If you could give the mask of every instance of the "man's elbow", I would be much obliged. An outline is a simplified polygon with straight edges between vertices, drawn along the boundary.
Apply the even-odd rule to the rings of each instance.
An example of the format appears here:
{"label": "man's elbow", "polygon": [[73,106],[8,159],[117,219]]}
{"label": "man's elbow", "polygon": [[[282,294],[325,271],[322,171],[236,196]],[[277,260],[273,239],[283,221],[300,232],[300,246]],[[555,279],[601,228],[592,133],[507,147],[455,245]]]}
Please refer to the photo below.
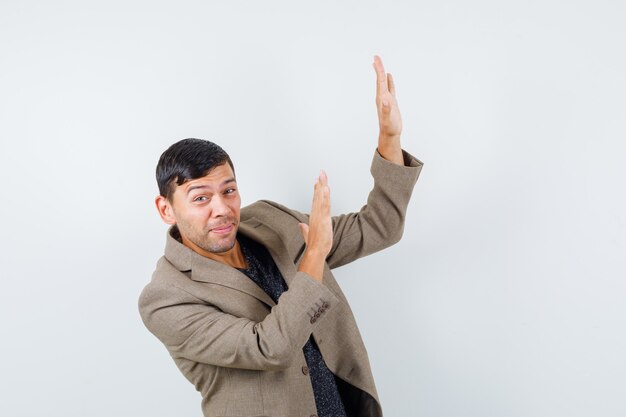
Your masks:
{"label": "man's elbow", "polygon": [[395,230],[387,236],[386,241],[387,244],[386,247],[390,247],[394,245],[400,241],[403,235],[404,228],[402,227],[399,228]]}
{"label": "man's elbow", "polygon": [[253,330],[257,335],[258,350],[262,354],[265,370],[284,370],[290,367],[292,364],[296,355],[296,351],[290,341],[285,338],[279,337],[270,337],[266,334],[261,337],[258,332],[258,328],[259,324],[254,326]]}
{"label": "man's elbow", "polygon": [[404,228],[404,222],[400,221],[392,227],[387,228],[384,233],[382,240],[385,244],[385,247],[389,247],[399,242],[403,236]]}
{"label": "man's elbow", "polygon": [[285,370],[291,367],[294,361],[295,356],[295,352],[284,350],[286,351],[279,354],[275,353],[271,356],[266,358],[266,363],[265,370],[272,371],[278,371]]}
{"label": "man's elbow", "polygon": [[392,237],[392,245],[393,245],[399,242],[402,238],[404,230],[404,224],[403,222]]}

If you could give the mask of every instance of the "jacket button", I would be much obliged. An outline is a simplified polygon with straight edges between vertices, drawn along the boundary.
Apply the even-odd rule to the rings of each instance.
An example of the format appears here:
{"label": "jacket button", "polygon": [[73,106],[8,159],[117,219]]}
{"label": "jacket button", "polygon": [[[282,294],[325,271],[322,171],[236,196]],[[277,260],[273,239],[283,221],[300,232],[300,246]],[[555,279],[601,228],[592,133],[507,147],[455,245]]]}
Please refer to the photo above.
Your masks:
{"label": "jacket button", "polygon": [[326,302],[324,302],[323,305],[324,308],[328,308],[330,305]]}
{"label": "jacket button", "polygon": [[302,372],[304,375],[308,375],[309,371],[309,368],[306,366],[302,366]]}
{"label": "jacket button", "polygon": [[316,322],[317,318],[315,317],[311,317],[310,322],[312,324]]}
{"label": "jacket button", "polygon": [[320,313],[319,312],[315,312],[314,316],[315,318],[319,318],[320,317]]}

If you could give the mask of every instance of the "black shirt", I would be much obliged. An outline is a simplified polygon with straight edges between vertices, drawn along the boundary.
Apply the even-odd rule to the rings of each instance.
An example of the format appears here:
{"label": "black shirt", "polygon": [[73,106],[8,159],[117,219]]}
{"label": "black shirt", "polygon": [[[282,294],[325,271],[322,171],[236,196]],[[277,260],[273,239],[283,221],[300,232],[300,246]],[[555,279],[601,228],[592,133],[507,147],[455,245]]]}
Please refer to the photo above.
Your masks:
{"label": "black shirt", "polygon": [[[338,389],[335,375],[329,370],[324,361],[320,351],[311,335],[303,349],[308,368],[314,394],[318,417],[347,417]],[[248,269],[238,268],[261,288],[277,303],[281,294],[288,289],[285,281],[268,250],[261,244],[238,233],[237,238],[240,244],[248,266]]]}

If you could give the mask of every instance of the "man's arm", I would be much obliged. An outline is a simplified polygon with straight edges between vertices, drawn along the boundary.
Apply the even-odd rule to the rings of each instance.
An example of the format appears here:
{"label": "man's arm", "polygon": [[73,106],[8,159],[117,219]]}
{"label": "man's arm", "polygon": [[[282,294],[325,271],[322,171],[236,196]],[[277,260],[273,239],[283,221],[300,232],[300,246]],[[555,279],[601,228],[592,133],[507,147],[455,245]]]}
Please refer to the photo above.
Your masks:
{"label": "man's arm", "polygon": [[[145,287],[139,299],[139,311],[145,325],[168,349],[173,358],[183,358],[197,362],[219,366],[257,370],[275,370],[286,369],[301,350],[313,331],[323,319],[325,312],[340,302],[335,295],[324,285],[299,271],[292,279],[289,290],[284,292],[266,317],[259,322],[227,313],[175,285],[154,281]],[[181,273],[172,269],[169,273]]]}
{"label": "man's arm", "polygon": [[[423,163],[401,148],[400,138],[402,129],[402,121],[397,101],[395,84],[391,73],[386,73],[380,57],[376,55],[373,64],[376,74],[376,102],[379,125],[378,147],[372,162],[371,173],[374,179],[374,186],[367,199],[367,203],[359,212],[332,217],[332,237],[330,250],[326,251],[326,259],[321,259],[317,250],[311,245],[306,236],[307,227],[301,223],[301,230],[304,236],[307,249],[304,254],[302,263],[308,267],[313,264],[320,271],[325,260],[331,268],[343,265],[354,260],[385,248],[397,242],[403,233],[405,214],[412,191],[421,170]],[[330,196],[328,191],[328,209],[323,216],[315,213],[315,199],[310,217],[303,216],[310,225],[316,224],[318,218],[330,219]],[[318,179],[327,187],[327,179],[325,174]],[[316,258],[307,253],[312,248],[311,252],[318,254]],[[331,230],[325,229],[325,234],[330,234]]]}
{"label": "man's arm", "polygon": [[423,163],[403,149],[402,155],[406,165],[398,165],[382,157],[378,151],[374,152],[370,171],[375,183],[367,198],[366,204],[357,212],[344,214],[332,217],[333,229],[333,246],[326,260],[330,268],[335,268],[386,248],[398,242],[401,238],[403,233],[407,209],[414,186],[420,174]]}

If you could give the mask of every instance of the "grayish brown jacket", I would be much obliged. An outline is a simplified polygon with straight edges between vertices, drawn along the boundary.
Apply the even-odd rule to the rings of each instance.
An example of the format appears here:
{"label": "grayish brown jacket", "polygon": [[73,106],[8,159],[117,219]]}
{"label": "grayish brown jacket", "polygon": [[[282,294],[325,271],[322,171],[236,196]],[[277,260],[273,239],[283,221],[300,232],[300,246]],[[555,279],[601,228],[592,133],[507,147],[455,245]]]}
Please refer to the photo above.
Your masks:
{"label": "grayish brown jacket", "polygon": [[364,207],[358,212],[333,217],[333,246],[326,260],[323,284],[297,269],[305,245],[297,224],[309,221],[307,215],[273,202],[263,200],[242,208],[239,232],[263,244],[269,250],[289,288],[276,303],[248,277],[236,269],[199,255],[179,242],[175,225],[168,230],[164,257],[159,259],[153,276],[140,295],[139,310],[146,327],[164,344],[180,370],[202,395],[202,409],[205,417],[250,416],[289,417],[309,417],[316,414],[315,402],[302,348],[312,333],[328,367],[340,380],[340,392],[349,416],[380,417],[382,413],[366,350],[350,307],[331,270],[396,243],[401,238],[407,206],[423,163],[403,150],[405,167],[385,160],[376,150],[370,170],[375,182]]}

